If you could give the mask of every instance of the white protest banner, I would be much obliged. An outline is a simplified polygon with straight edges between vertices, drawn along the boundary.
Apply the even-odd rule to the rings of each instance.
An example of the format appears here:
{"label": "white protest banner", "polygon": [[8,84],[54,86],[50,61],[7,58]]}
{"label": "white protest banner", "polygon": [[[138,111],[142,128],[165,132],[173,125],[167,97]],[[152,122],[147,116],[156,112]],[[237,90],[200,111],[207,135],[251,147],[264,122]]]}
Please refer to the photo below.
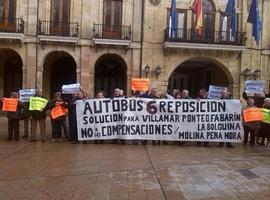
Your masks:
{"label": "white protest banner", "polygon": [[62,87],[62,93],[65,94],[74,94],[80,91],[80,84],[78,83],[74,84],[64,85]]}
{"label": "white protest banner", "polygon": [[36,89],[23,89],[19,91],[20,96],[20,100],[23,102],[28,102],[30,101],[30,97],[34,96],[36,93]]}
{"label": "white protest banner", "polygon": [[253,93],[262,94],[264,93],[265,83],[264,81],[260,80],[249,80],[245,81],[245,92],[248,93]]}
{"label": "white protest banner", "polygon": [[221,93],[223,90],[227,90],[229,88],[225,87],[211,85],[209,87],[208,94],[208,98],[211,99],[219,99],[221,97]]}
{"label": "white protest banner", "polygon": [[241,105],[239,100],[187,100],[169,100],[165,99],[156,100],[141,98],[128,98],[126,99],[118,98],[116,99],[102,99],[80,100],[76,102],[77,109],[77,114],[78,136],[79,140],[105,140],[109,139],[154,140],[183,141],[235,142],[240,142],[243,129],[241,118]]}

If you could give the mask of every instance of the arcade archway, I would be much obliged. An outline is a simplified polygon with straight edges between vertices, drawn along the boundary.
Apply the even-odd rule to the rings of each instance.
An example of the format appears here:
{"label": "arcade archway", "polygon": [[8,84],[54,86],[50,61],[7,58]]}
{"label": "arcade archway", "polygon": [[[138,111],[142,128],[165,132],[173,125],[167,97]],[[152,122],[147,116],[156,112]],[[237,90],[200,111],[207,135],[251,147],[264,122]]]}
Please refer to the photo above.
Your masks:
{"label": "arcade archway", "polygon": [[22,88],[22,84],[23,76],[22,69],[23,63],[21,58],[19,54],[13,50],[11,49],[0,49],[0,96],[9,97],[11,91],[18,91]]}
{"label": "arcade archway", "polygon": [[191,59],[184,62],[177,67],[171,75],[169,79],[168,90],[172,91],[174,89],[181,89],[179,90],[188,89],[191,96],[196,97],[199,90],[203,88],[208,91],[209,85],[221,86],[230,88],[230,84],[232,83],[232,79],[230,74],[227,68],[216,62],[212,60],[204,59]]}
{"label": "arcade archway", "polygon": [[76,63],[73,57],[69,54],[63,51],[55,51],[50,53],[46,56],[44,64],[43,79],[43,91],[44,95],[52,97],[54,93],[61,90],[63,84],[71,84],[76,83],[77,79],[76,74]]}
{"label": "arcade archway", "polygon": [[127,67],[125,62],[120,56],[113,54],[108,54],[101,56],[97,61],[95,67],[95,93],[97,92],[96,91],[100,90],[104,91],[107,97],[111,97],[115,88],[119,88],[125,91],[126,93]]}

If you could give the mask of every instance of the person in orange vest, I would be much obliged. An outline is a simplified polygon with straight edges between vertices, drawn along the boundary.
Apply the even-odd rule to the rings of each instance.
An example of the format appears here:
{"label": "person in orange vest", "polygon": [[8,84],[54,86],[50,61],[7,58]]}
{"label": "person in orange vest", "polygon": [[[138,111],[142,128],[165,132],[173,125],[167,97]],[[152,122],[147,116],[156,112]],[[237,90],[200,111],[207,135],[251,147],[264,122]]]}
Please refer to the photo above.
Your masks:
{"label": "person in orange vest", "polygon": [[[23,104],[19,99],[18,102],[17,108],[15,112],[7,111],[8,125],[8,140],[13,140],[13,136],[16,141],[19,141],[19,125],[20,117],[21,113],[20,113],[22,108],[24,108],[24,106]],[[10,94],[10,98],[14,98],[18,99],[18,93],[16,92],[11,92]]]}
{"label": "person in orange vest", "polygon": [[[262,122],[258,121],[246,122],[243,119],[244,136],[243,146],[247,145],[248,141],[249,133],[250,135],[250,140],[249,142],[251,146],[254,146],[255,142],[255,139],[256,133],[259,129],[260,127],[260,123]],[[255,103],[254,98],[250,97],[247,100],[247,104],[242,110],[242,114],[246,109],[253,108],[258,108],[254,105]]]}
{"label": "person in orange vest", "polygon": [[51,116],[52,134],[52,138],[51,143],[60,142],[62,142],[61,137],[62,127],[64,124],[66,119],[66,115],[68,114],[67,110],[65,111],[67,112],[63,112],[58,116],[53,116],[53,110],[59,108],[64,110],[68,107],[68,103],[63,101],[62,97],[60,92],[56,92],[53,97],[53,98],[50,102],[49,101],[48,108],[51,109]]}

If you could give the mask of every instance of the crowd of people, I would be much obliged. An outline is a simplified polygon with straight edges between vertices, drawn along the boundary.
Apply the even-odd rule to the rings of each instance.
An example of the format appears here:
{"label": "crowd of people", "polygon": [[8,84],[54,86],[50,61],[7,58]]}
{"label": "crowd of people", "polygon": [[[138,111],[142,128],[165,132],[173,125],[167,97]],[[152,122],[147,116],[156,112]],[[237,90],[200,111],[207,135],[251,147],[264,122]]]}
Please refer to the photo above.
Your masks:
{"label": "crowd of people", "polygon": [[[39,124],[40,140],[43,143],[47,141],[46,130],[46,121],[48,110],[52,110],[55,106],[59,105],[67,110],[66,115],[61,116],[53,119],[50,114],[51,124],[51,143],[63,142],[62,138],[73,143],[80,143],[78,140],[76,114],[76,101],[90,98],[88,94],[82,90],[74,94],[63,94],[60,92],[56,92],[51,99],[41,111],[37,110],[29,110],[29,102],[24,102],[18,101],[18,107],[16,112],[7,112],[8,124],[8,140],[14,140],[18,141],[20,139],[19,130],[20,130],[19,125],[20,120],[23,120],[24,126],[24,134],[22,138],[28,138],[29,142],[37,142],[37,127]],[[247,145],[249,141],[252,146],[256,144],[261,145],[269,145],[270,129],[270,124],[262,121],[248,122],[247,123],[243,121],[244,135],[243,145]],[[189,95],[189,91],[185,89],[181,91],[175,88],[170,94],[158,94],[157,88],[151,88],[149,92],[143,93],[136,91],[133,93],[132,97],[137,97],[153,99],[207,99],[208,95],[207,91],[204,89],[200,89],[197,95],[193,98]],[[246,101],[246,106],[243,106],[243,110],[254,107],[270,109],[270,98],[265,98],[262,96],[256,94],[252,97],[248,96],[244,91],[243,97]],[[122,89],[115,88],[112,98],[126,98]],[[220,99],[232,99],[229,91],[224,89],[221,93]],[[105,98],[105,93],[102,91],[98,91],[94,97],[97,99]],[[223,147],[225,143],[227,148],[233,148],[232,144],[228,142],[220,142],[218,147]],[[36,89],[36,97],[40,97],[45,98],[42,93],[42,90]],[[145,144],[149,141],[144,140],[142,141],[128,141],[128,143]],[[168,141],[150,141],[153,145],[162,143],[167,145]],[[197,142],[196,145],[201,146],[199,145],[210,146],[209,142]],[[10,97],[13,98],[18,98],[18,92],[11,92]],[[125,144],[126,140],[113,140],[112,143],[118,143]],[[188,142],[178,141],[177,144],[182,145],[188,144],[186,143]],[[0,99],[0,110],[2,109],[3,103],[2,99]],[[103,140],[95,140],[94,143],[103,143]],[[266,144],[264,143],[267,138]],[[83,143],[87,143],[85,140]]]}

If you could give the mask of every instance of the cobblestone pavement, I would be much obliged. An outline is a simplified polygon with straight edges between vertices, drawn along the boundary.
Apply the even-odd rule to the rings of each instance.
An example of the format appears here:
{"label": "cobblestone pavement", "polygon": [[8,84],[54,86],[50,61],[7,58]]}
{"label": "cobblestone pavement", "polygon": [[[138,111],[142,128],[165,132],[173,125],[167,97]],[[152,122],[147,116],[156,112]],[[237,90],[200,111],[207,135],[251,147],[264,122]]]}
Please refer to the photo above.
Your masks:
{"label": "cobblestone pavement", "polygon": [[50,144],[49,142],[43,143],[38,142],[30,143],[26,140],[14,141],[6,141],[6,118],[0,118],[0,200],[7,200],[44,200],[95,199],[99,200],[106,199],[116,200],[127,199],[141,200],[148,199],[154,200],[165,199],[215,199],[229,200],[270,199],[270,147],[266,148],[261,146],[249,147],[244,147],[240,144],[235,145],[235,149],[218,148],[216,144],[209,148],[192,145],[181,146],[173,144],[163,145],[142,145],[98,144],[71,144],[67,142]]}

